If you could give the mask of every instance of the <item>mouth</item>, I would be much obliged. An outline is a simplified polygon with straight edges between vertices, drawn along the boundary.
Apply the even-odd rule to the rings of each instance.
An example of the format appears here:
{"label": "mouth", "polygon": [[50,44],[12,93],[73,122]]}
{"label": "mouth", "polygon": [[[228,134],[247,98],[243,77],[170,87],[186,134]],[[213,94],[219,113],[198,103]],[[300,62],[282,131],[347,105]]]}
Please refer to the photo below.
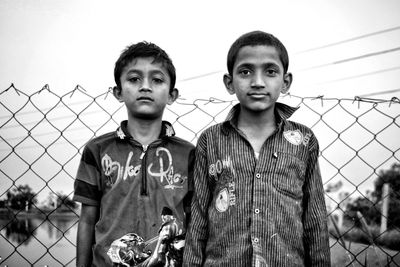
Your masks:
{"label": "mouth", "polygon": [[250,97],[259,99],[267,97],[269,94],[267,93],[255,92],[251,92],[253,93],[248,93],[248,97],[249,95]]}
{"label": "mouth", "polygon": [[142,97],[138,97],[137,100],[138,101],[149,102],[153,102],[154,100],[153,98],[146,96],[140,96]]}

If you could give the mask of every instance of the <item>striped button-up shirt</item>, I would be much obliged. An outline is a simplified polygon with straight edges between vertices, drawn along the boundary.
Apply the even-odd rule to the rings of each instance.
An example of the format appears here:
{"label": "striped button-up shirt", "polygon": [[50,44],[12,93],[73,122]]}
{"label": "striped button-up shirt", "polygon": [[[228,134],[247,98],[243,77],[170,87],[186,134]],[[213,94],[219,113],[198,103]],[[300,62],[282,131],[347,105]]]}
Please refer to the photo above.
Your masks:
{"label": "striped button-up shirt", "polygon": [[202,133],[197,143],[194,182],[194,197],[192,203],[192,218],[186,238],[184,257],[184,266],[323,266],[330,266],[330,256],[327,225],[327,218],[323,187],[318,163],[319,145],[314,133],[306,126],[287,120],[296,109],[281,103],[276,103],[275,112],[278,126],[276,130],[264,143],[257,158],[252,147],[244,135],[237,127],[237,120],[240,109],[239,104],[233,108],[225,122],[212,126]]}

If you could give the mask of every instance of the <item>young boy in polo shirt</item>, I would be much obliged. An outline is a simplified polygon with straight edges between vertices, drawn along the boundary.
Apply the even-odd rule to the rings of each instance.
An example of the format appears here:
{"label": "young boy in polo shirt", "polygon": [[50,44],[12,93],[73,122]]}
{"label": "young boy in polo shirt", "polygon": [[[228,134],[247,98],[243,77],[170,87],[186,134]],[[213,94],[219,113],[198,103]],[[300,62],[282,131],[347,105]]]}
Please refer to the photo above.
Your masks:
{"label": "young boy in polo shirt", "polygon": [[318,161],[319,146],[316,137],[308,127],[288,120],[296,109],[276,101],[281,93],[287,93],[292,82],[292,74],[288,72],[289,59],[285,46],[273,35],[259,31],[245,33],[233,43],[228,53],[228,72],[223,78],[226,88],[230,94],[235,94],[239,102],[230,112],[226,121],[206,129],[199,138],[196,150],[196,157],[194,177],[194,193],[192,202],[191,221],[186,237],[186,244],[184,254],[184,266],[325,266],[330,266],[330,256],[327,226],[327,219],[323,188]]}
{"label": "young boy in polo shirt", "polygon": [[[140,42],[125,49],[115,64],[114,75],[116,84],[113,93],[117,100],[125,104],[129,120],[122,122],[117,130],[90,140],[84,148],[75,183],[74,200],[81,202],[82,206],[77,235],[77,266],[127,266],[138,263],[150,256],[149,250],[154,249],[159,233],[174,229],[173,235],[182,235],[182,228],[177,230],[178,221],[185,222],[190,208],[190,193],[194,148],[192,144],[175,136],[174,129],[170,123],[162,120],[162,115],[167,104],[172,104],[178,96],[178,91],[175,87],[176,76],[174,65],[166,52],[156,45],[148,42]],[[166,222],[163,210],[167,210],[171,218]]]}

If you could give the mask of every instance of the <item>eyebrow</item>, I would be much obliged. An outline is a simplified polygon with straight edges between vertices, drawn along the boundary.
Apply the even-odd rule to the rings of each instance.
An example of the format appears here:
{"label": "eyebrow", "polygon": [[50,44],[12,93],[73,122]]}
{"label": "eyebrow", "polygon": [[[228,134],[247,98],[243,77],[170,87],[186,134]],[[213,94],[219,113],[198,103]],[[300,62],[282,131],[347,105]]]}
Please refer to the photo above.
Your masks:
{"label": "eyebrow", "polygon": [[[134,69],[129,69],[126,74],[128,75],[134,73],[134,74],[138,74],[142,75],[143,73],[143,71],[139,69],[136,69],[132,68]],[[154,70],[150,70],[149,73],[150,75],[159,74],[163,76],[168,76],[161,70],[156,69]]]}
{"label": "eyebrow", "polygon": [[[281,69],[279,65],[275,63],[271,62],[267,62],[269,63],[264,63],[263,62],[262,67],[266,68],[275,67],[279,69]],[[237,68],[252,68],[256,65],[252,63],[250,63],[245,62],[241,64],[236,67]]]}

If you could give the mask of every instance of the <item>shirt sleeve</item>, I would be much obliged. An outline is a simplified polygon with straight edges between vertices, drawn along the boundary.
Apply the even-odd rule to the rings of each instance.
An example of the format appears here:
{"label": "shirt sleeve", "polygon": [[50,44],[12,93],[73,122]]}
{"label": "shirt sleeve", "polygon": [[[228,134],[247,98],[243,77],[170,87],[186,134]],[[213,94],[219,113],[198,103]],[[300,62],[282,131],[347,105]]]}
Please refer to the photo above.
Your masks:
{"label": "shirt sleeve", "polygon": [[193,196],[194,184],[193,180],[194,180],[193,174],[194,176],[194,169],[195,157],[194,152],[195,154],[195,149],[192,149],[189,154],[188,167],[188,191],[183,200],[183,203],[185,215],[185,226],[186,230],[190,221],[191,215],[191,203]]}
{"label": "shirt sleeve", "polygon": [[206,140],[205,135],[201,135],[196,148],[195,157],[194,180],[194,192],[191,207],[191,219],[186,237],[183,261],[183,266],[202,266],[204,258],[205,249],[208,237],[208,223],[207,218],[208,208],[211,198],[211,192],[208,177]]}
{"label": "shirt sleeve", "polygon": [[84,149],[82,155],[79,165],[76,177],[74,184],[74,193],[73,200],[88,205],[96,206],[100,205],[101,195],[100,184],[100,171],[94,155],[93,149],[88,144]]}
{"label": "shirt sleeve", "polygon": [[307,165],[304,189],[304,211],[303,216],[304,234],[305,266],[330,266],[330,260],[329,237],[327,226],[327,215],[323,187],[318,160],[319,150],[318,141],[313,134],[313,140],[310,141],[309,159]]}

